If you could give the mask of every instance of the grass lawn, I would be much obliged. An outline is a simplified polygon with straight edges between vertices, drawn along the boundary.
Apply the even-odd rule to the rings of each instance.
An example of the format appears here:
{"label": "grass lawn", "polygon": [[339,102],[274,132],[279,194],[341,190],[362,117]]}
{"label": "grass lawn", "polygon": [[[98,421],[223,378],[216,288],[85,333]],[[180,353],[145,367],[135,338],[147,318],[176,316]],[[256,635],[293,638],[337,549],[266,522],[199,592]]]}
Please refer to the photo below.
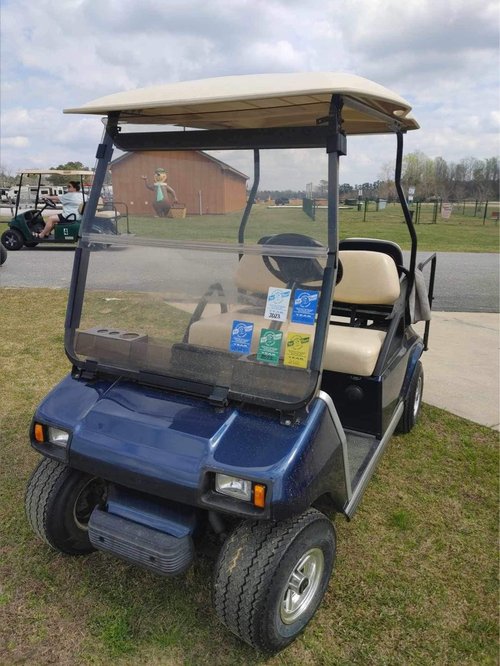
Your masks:
{"label": "grass lawn", "polygon": [[338,554],[336,570],[323,605],[304,635],[284,652],[266,661],[220,627],[210,606],[212,560],[202,557],[184,577],[165,580],[99,553],[77,559],[57,554],[35,538],[24,517],[23,496],[27,479],[40,457],[28,445],[28,429],[35,406],[69,368],[63,349],[63,331],[66,291],[6,289],[2,291],[1,383],[0,512],[0,664],[93,664],[232,665],[237,664],[316,665],[472,665],[498,663],[497,525],[498,507],[498,433],[425,405],[419,426],[408,436],[394,437],[352,523],[337,518]]}
{"label": "grass lawn", "polygon": [[[489,219],[483,224],[482,218],[457,212],[448,220],[439,219],[437,224],[431,224],[433,205],[422,205],[420,217],[421,222],[416,227],[419,243],[419,250],[446,252],[499,252],[499,226]],[[130,218],[130,231],[138,235],[162,238],[204,240],[236,243],[241,216],[241,212],[224,215],[195,216],[179,219]],[[326,210],[318,208],[315,221],[310,220],[301,209],[282,207],[269,207],[263,203],[254,206],[247,225],[245,237],[246,241],[255,242],[263,236],[274,233],[292,232],[310,235],[326,243]],[[340,237],[370,237],[391,240],[397,243],[405,250],[410,250],[409,236],[399,204],[390,204],[385,210],[377,212],[369,208],[364,221],[364,212],[352,209],[340,210]],[[0,235],[7,227],[7,218],[0,218]],[[125,231],[125,223],[121,221],[121,231]]]}

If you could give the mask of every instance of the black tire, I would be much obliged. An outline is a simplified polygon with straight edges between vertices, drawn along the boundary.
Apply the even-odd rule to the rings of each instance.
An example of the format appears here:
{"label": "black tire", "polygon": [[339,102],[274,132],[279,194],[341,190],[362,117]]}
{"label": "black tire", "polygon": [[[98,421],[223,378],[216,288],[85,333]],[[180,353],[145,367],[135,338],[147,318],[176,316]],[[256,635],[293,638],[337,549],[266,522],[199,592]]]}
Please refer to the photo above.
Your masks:
{"label": "black tire", "polygon": [[246,521],[238,526],[223,545],[216,565],[214,584],[214,606],[219,619],[231,631],[253,647],[267,653],[274,653],[284,648],[300,634],[314,615],[325,594],[334,564],[336,548],[335,530],[331,522],[316,509],[310,509],[300,515],[279,523],[272,522]]}
{"label": "black tire", "polygon": [[27,517],[35,533],[52,548],[63,553],[75,555],[86,554],[95,550],[89,541],[87,525],[90,515],[95,506],[103,504],[105,497],[105,483],[99,479],[70,468],[59,462],[44,458],[33,472],[28,482],[25,499],[25,505]]}
{"label": "black tire", "polygon": [[19,230],[13,228],[5,230],[0,239],[3,246],[8,250],[15,251],[21,249],[24,243],[24,238],[22,234]]}
{"label": "black tire", "polygon": [[0,246],[0,265],[3,265],[7,259],[7,251],[3,245],[1,243]]}
{"label": "black tire", "polygon": [[398,433],[405,434],[409,433],[415,425],[418,419],[421,410],[424,381],[424,375],[422,363],[418,361],[413,374],[410,384],[407,397],[404,404],[404,411],[396,429]]}

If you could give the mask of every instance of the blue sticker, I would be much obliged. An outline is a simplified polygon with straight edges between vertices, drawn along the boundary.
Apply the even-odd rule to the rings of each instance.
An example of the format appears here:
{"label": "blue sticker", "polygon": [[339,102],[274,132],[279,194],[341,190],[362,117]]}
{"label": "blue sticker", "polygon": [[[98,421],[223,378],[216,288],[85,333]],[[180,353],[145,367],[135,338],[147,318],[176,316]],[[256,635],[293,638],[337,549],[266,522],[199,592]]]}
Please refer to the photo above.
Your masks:
{"label": "blue sticker", "polygon": [[319,292],[314,290],[296,290],[294,298],[291,319],[292,323],[299,323],[311,325],[314,325],[315,321],[315,317],[318,305],[319,296]]}
{"label": "blue sticker", "polygon": [[234,320],[232,325],[230,341],[230,351],[243,354],[249,354],[251,349],[251,344],[254,326],[253,323],[244,321]]}

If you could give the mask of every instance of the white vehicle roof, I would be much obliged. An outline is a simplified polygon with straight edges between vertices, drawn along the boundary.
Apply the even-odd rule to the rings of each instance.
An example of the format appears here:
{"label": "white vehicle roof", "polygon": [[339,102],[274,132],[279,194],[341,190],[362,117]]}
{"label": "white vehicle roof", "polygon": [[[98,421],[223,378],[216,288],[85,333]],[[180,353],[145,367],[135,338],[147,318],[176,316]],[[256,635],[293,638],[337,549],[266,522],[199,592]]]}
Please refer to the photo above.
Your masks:
{"label": "white vehicle roof", "polygon": [[29,168],[17,171],[18,175],[56,175],[73,176],[88,175],[93,176],[94,172],[90,170],[69,170],[47,169],[36,169]]}
{"label": "white vehicle roof", "polygon": [[[349,74],[321,72],[231,76],[166,84],[117,93],[94,100],[81,107],[65,109],[64,113],[79,113],[105,115],[111,112],[120,112],[120,123],[175,125],[200,129],[247,129],[316,126],[318,119],[328,115],[332,94],[338,93],[344,97],[343,127],[347,134],[387,133],[388,129],[387,118],[399,121],[404,129],[416,129],[420,126],[410,114],[411,106],[407,101],[387,88],[364,78]],[[386,117],[370,115],[369,109]]]}

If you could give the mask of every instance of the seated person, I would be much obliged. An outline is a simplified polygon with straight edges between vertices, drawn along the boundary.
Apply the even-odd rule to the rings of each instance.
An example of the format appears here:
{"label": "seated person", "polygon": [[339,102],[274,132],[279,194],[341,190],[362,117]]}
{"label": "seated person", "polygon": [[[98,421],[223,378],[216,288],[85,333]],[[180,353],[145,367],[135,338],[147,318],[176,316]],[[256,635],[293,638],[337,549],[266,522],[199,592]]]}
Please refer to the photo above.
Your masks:
{"label": "seated person", "polygon": [[81,191],[81,187],[79,181],[70,181],[68,185],[68,190],[65,194],[57,196],[50,196],[45,198],[62,203],[63,209],[62,214],[56,214],[49,217],[45,220],[45,228],[38,234],[33,234],[39,238],[46,238],[52,231],[55,225],[59,223],[65,223],[82,220],[79,210],[84,201]]}

